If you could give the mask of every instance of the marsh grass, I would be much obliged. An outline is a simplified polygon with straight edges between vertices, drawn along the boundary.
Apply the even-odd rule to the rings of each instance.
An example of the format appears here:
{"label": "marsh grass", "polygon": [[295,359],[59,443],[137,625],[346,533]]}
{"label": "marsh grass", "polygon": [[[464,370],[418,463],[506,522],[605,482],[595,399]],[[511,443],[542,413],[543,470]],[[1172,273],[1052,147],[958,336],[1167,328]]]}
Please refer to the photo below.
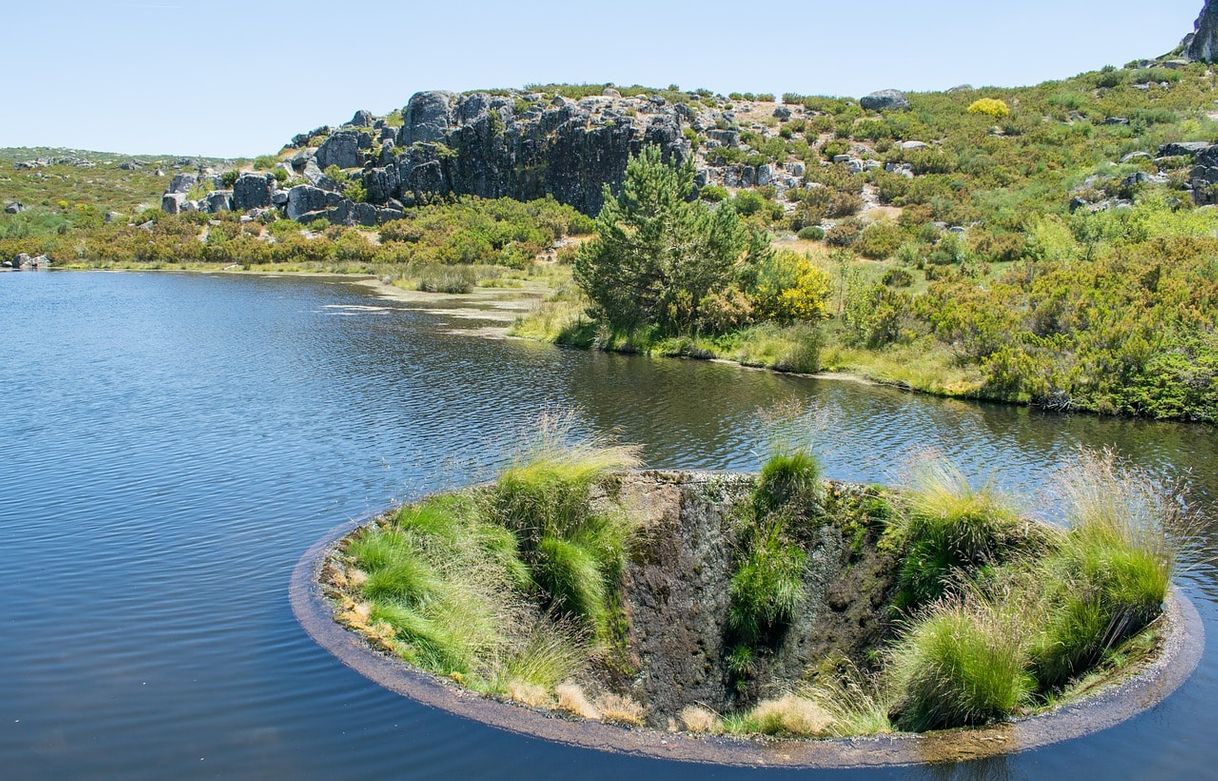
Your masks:
{"label": "marsh grass", "polygon": [[885,734],[894,731],[888,714],[892,704],[884,679],[879,673],[864,670],[848,659],[839,659],[831,671],[818,675],[814,681],[805,684],[796,690],[799,695],[816,703],[832,719],[827,731],[834,736],[847,736]]}
{"label": "marsh grass", "polygon": [[500,475],[493,500],[495,511],[501,524],[515,534],[523,560],[529,565],[533,581],[539,586],[554,610],[584,620],[601,638],[608,638],[611,620],[610,591],[624,562],[626,548],[637,526],[628,514],[612,509],[594,509],[591,494],[594,484],[611,471],[638,466],[637,449],[596,439],[572,444],[570,417],[544,418],[533,445]]}
{"label": "marsh grass", "polygon": [[899,577],[898,607],[910,609],[927,604],[953,591],[977,569],[999,561],[1012,550],[1018,530],[1024,526],[1006,499],[990,483],[974,489],[960,470],[941,458],[924,460],[914,467],[902,511],[890,520],[889,535],[904,551]]}
{"label": "marsh grass", "polygon": [[894,721],[900,728],[914,732],[954,727],[980,725],[1005,718],[1030,702],[1036,683],[1027,670],[1029,660],[1028,633],[1017,615],[1002,606],[979,600],[968,602],[948,602],[938,606],[913,625],[894,650],[888,663],[895,689],[900,693]]}
{"label": "marsh grass", "polygon": [[1069,528],[1057,553],[1046,558],[1040,568],[1042,618],[1033,651],[1033,669],[1043,689],[1060,688],[1085,669],[1097,664],[1112,649],[1145,627],[1158,615],[1169,588],[1176,555],[1169,528],[1181,525],[1182,507],[1145,474],[1119,465],[1112,452],[1096,453],[1084,452],[1075,466],[1064,473],[1059,483],[1068,503]]}
{"label": "marsh grass", "polygon": [[801,737],[821,737],[829,734],[833,721],[832,716],[814,700],[792,693],[787,693],[777,698],[762,701],[746,713],[727,717],[724,721],[726,731],[739,734],[758,734],[772,736]]}

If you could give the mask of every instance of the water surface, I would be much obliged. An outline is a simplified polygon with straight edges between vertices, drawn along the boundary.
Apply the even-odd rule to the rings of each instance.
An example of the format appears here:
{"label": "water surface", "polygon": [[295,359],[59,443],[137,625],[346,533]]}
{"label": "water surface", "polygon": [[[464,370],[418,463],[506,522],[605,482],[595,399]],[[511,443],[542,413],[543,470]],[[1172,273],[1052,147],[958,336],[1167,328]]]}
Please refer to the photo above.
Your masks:
{"label": "water surface", "polygon": [[[582,429],[644,444],[647,463],[661,467],[756,468],[767,444],[761,411],[801,401],[829,476],[847,480],[891,481],[904,460],[927,448],[940,449],[972,475],[1030,495],[1033,508],[1053,513],[1044,485],[1079,445],[1108,446],[1160,475],[1188,477],[1191,500],[1212,520],[1218,493],[1218,443],[1212,428],[1055,416],[1023,409],[928,398],[847,382],[793,378],[718,364],[583,353],[523,342],[487,340],[458,333],[479,324],[377,299],[360,287],[327,280],[148,273],[0,273],[0,394],[0,775],[7,779],[176,778],[723,778],[794,776],[794,772],[709,768],[572,749],[502,732],[422,707],[374,686],[314,645],[293,619],[286,593],[292,566],[310,545],[336,524],[434,488],[487,477],[544,409],[573,408]],[[1150,712],[1098,735],[1013,757],[945,767],[819,773],[864,778],[1166,778],[1218,776],[1218,651],[1208,650],[1199,670],[1183,688]],[[1198,606],[1210,637],[1218,636],[1218,576],[1210,561],[1218,545],[1218,524],[1208,519],[1191,545],[1179,582]]]}

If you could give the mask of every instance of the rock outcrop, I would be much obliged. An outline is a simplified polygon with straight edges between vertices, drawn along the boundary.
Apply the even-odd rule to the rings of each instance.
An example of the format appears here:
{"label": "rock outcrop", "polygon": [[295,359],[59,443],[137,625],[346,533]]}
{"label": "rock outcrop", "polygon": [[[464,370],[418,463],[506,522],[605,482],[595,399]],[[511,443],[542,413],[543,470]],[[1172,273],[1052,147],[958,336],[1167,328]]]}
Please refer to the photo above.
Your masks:
{"label": "rock outcrop", "polygon": [[887,89],[874,92],[861,98],[859,102],[861,107],[867,110],[879,111],[906,110],[910,108],[909,101],[903,92],[892,89]]}
{"label": "rock outcrop", "polygon": [[1195,61],[1214,62],[1218,53],[1218,3],[1213,0],[1205,0],[1202,10],[1194,25],[1194,32],[1186,36],[1182,44],[1184,56]]}

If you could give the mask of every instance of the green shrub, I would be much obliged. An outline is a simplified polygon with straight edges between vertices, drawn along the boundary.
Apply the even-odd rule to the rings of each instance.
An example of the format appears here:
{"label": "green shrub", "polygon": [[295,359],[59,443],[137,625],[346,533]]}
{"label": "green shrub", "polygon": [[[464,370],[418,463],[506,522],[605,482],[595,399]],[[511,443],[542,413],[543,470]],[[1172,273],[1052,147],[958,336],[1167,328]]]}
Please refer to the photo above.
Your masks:
{"label": "green shrub", "polygon": [[881,278],[881,284],[888,287],[899,288],[910,287],[914,279],[908,270],[901,268],[891,268],[886,270]]}
{"label": "green shrub", "polygon": [[819,226],[812,225],[801,228],[797,233],[797,237],[802,240],[819,241],[825,238],[825,230]]}
{"label": "green shrub", "polygon": [[881,220],[872,223],[862,230],[854,244],[855,250],[865,257],[873,259],[885,259],[892,256],[903,243],[904,235],[899,226],[889,220]]}

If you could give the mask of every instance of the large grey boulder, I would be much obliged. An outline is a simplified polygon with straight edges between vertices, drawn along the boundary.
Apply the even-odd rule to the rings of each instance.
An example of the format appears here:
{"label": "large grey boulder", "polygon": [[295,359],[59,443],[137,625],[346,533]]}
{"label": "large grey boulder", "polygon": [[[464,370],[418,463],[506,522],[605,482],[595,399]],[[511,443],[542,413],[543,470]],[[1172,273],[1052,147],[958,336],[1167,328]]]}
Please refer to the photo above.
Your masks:
{"label": "large grey boulder", "polygon": [[6,214],[17,214],[23,212],[26,208],[23,203],[16,201],[6,204],[5,211]]}
{"label": "large grey boulder", "polygon": [[166,192],[169,193],[187,193],[197,185],[198,178],[195,174],[187,173],[181,173],[174,176]]}
{"label": "large grey boulder", "polygon": [[244,173],[239,176],[234,184],[232,194],[232,208],[237,211],[247,211],[257,208],[272,206],[272,197],[276,181],[271,174]]}
{"label": "large grey boulder", "polygon": [[376,204],[384,203],[398,194],[400,187],[399,169],[395,166],[367,169],[363,175],[363,183],[367,193],[367,201]]}
{"label": "large grey boulder", "polygon": [[893,89],[887,89],[874,92],[860,99],[860,106],[864,109],[874,111],[905,110],[910,108],[910,104],[904,93]]}
{"label": "large grey boulder", "polygon": [[411,97],[404,112],[404,123],[399,133],[399,144],[406,145],[421,142],[434,142],[443,140],[453,121],[452,110],[455,97],[452,93],[438,90],[419,92]]}
{"label": "large grey boulder", "polygon": [[214,213],[232,210],[232,190],[216,190],[207,194],[204,200],[207,212]]}
{"label": "large grey boulder", "polygon": [[369,111],[360,109],[356,112],[351,120],[348,124],[353,126],[362,127],[369,127],[373,126],[375,119],[374,115]]}
{"label": "large grey boulder", "polygon": [[1183,53],[1190,60],[1209,62],[1214,62],[1218,53],[1218,3],[1213,0],[1205,0],[1202,10],[1194,25],[1194,32],[1185,37],[1183,44]]}
{"label": "large grey boulder", "polygon": [[323,170],[329,166],[334,165],[341,169],[360,167],[363,163],[363,157],[361,151],[361,137],[365,134],[348,130],[333,133],[318,149],[315,157],[317,165]]}
{"label": "large grey boulder", "polygon": [[285,213],[288,218],[294,220],[309,221],[314,218],[307,215],[324,211],[334,207],[344,200],[340,194],[309,185],[298,185],[288,190],[288,196]]}
{"label": "large grey boulder", "polygon": [[162,197],[161,207],[164,212],[168,214],[179,214],[186,199],[185,193],[177,192],[167,192]]}
{"label": "large grey boulder", "polygon": [[1200,141],[1191,141],[1189,142],[1170,142],[1160,146],[1158,154],[1159,157],[1172,157],[1181,156],[1194,157],[1211,147],[1211,143]]}

